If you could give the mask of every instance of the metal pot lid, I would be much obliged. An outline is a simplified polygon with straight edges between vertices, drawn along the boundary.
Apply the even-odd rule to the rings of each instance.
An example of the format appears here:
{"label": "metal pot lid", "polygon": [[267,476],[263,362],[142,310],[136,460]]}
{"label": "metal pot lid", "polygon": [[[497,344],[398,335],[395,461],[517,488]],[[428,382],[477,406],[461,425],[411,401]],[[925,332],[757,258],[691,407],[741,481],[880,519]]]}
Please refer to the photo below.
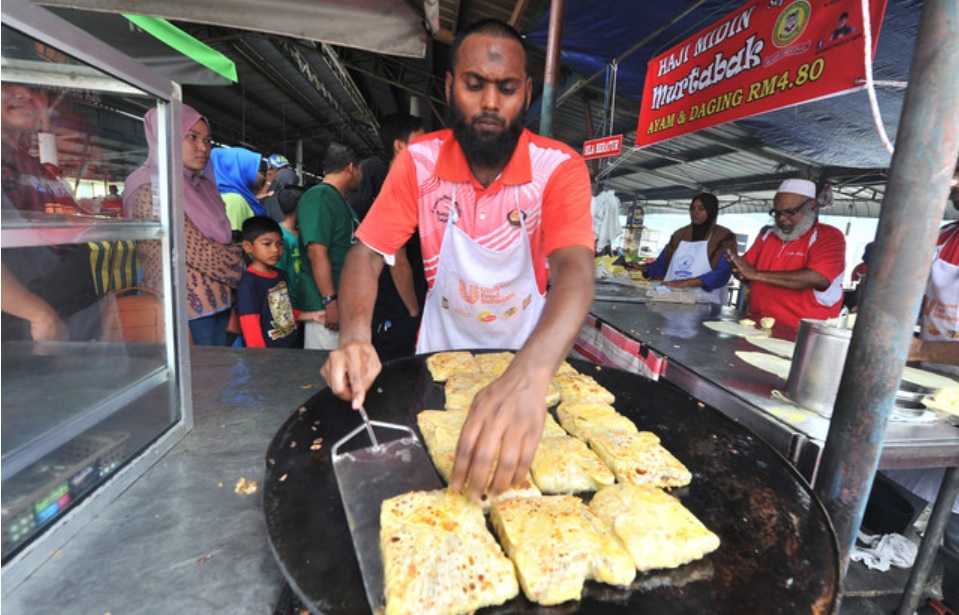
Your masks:
{"label": "metal pot lid", "polygon": [[[718,550],[701,560],[674,570],[639,573],[631,586],[625,590],[588,581],[581,601],[550,608],[532,604],[521,595],[506,604],[480,613],[570,613],[603,614],[742,613],[745,604],[750,612],[835,613],[840,579],[838,543],[825,510],[803,478],[773,448],[736,423],[671,386],[647,380],[641,376],[580,361],[571,361],[574,367],[591,376],[617,396],[616,409],[634,421],[640,429],[655,432],[665,446],[693,472],[692,484],[672,492],[723,541]],[[296,411],[277,432],[267,452],[263,499],[269,539],[275,556],[291,587],[313,613],[350,614],[370,612],[330,459],[329,446],[358,424],[359,416],[325,389]],[[388,363],[367,397],[366,408],[372,419],[416,425],[415,416],[420,410],[444,408],[443,386],[432,382],[423,355]]]}

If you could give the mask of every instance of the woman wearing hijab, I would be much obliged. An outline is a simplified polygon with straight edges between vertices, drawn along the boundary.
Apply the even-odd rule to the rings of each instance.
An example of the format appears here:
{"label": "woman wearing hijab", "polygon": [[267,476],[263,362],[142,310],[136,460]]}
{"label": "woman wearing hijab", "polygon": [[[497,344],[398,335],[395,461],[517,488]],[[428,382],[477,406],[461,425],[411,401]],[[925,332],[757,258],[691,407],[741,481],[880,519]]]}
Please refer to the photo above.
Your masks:
{"label": "woman wearing hijab", "polygon": [[264,176],[260,171],[262,155],[240,147],[214,149],[211,155],[211,159],[216,179],[216,183],[226,208],[226,214],[229,219],[232,231],[239,233],[245,220],[255,215],[261,216],[267,215],[267,211],[254,194],[254,190],[263,182]]}
{"label": "woman wearing hijab", "polygon": [[[215,181],[206,171],[210,155],[210,129],[207,119],[187,105],[182,105],[183,208],[185,215],[185,243],[187,311],[193,343],[197,345],[225,345],[233,292],[241,275],[243,264],[241,248],[233,244],[229,222]],[[150,154],[145,164],[129,176],[125,183],[123,208],[125,216],[140,219],[157,219],[152,185],[157,179],[157,137],[156,110],[152,109],[144,116],[144,126]],[[162,247],[160,241],[139,241],[137,245],[138,262],[142,269],[144,285],[159,291],[162,287]]]}
{"label": "woman wearing hijab", "polygon": [[727,228],[717,225],[718,209],[718,199],[714,194],[702,193],[693,197],[689,209],[691,224],[676,231],[655,262],[640,267],[646,278],[664,279],[664,285],[671,288],[697,288],[699,292],[699,301],[724,304],[729,296],[727,286],[732,274],[726,255],[727,248],[735,253],[737,249],[736,235]]}

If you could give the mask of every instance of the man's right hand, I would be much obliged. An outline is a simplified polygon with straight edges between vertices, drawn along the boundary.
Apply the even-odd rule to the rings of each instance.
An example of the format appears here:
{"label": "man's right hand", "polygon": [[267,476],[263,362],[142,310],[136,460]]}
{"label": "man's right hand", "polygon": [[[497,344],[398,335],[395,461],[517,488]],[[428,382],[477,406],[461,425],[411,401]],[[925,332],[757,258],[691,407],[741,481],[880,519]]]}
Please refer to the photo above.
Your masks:
{"label": "man's right hand", "polygon": [[357,409],[364,404],[366,393],[382,369],[381,362],[375,349],[370,342],[362,341],[349,342],[330,352],[327,361],[320,370],[320,374],[326,381],[332,392],[343,400],[352,401],[352,408]]}

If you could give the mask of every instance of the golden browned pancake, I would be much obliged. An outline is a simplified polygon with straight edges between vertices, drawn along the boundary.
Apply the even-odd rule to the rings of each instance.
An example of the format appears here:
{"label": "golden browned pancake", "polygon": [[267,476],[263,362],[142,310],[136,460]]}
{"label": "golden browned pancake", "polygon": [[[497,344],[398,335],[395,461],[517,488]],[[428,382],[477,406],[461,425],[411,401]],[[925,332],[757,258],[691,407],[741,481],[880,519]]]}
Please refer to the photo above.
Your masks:
{"label": "golden browned pancake", "polygon": [[[430,456],[437,470],[446,482],[449,483],[454,463],[461,430],[468,413],[464,411],[423,410],[416,417]],[[532,481],[532,477],[528,474],[521,482],[494,497],[492,501],[520,496],[534,496],[542,494]],[[490,506],[490,499],[484,494],[480,504],[485,511]]]}
{"label": "golden browned pancake", "polygon": [[448,378],[445,385],[445,403],[447,410],[468,410],[476,394],[490,383],[493,379],[478,371],[462,373],[455,373]]}
{"label": "golden browned pancake", "polygon": [[555,437],[542,437],[531,465],[531,472],[534,482],[543,493],[552,494],[569,494],[592,491],[613,484],[615,480],[614,474],[582,440],[565,435]]}
{"label": "golden browned pancake", "polygon": [[617,412],[611,405],[598,403],[578,402],[563,402],[557,409],[557,415],[563,428],[571,434],[585,441],[589,440],[591,436],[600,433],[622,431],[635,433],[639,430],[631,420]]}
{"label": "golden browned pancake", "polygon": [[720,539],[674,497],[657,488],[626,483],[621,483],[601,490],[594,495],[589,506],[590,510],[603,519],[625,546],[638,570],[643,571],[666,568],[674,568],[701,558],[719,547]]}
{"label": "golden browned pancake", "polygon": [[464,496],[451,493],[446,490],[424,492],[410,492],[384,501],[381,508],[380,540],[385,576],[386,615],[464,614],[485,606],[500,605],[519,594],[519,590],[513,564],[506,557],[488,529],[482,510]]}
{"label": "golden browned pancake", "polygon": [[589,579],[618,586],[628,586],[635,577],[635,567],[625,549],[612,535],[607,526],[576,497],[559,495],[530,498],[516,498],[495,503],[491,510],[491,520],[504,549],[514,563],[525,595],[533,601],[547,606],[580,599],[585,580]]}
{"label": "golden browned pancake", "polygon": [[572,374],[559,374],[553,377],[553,381],[560,389],[562,402],[583,402],[603,404],[614,404],[615,396],[609,391],[603,387],[591,377],[584,374],[576,373]]}
{"label": "golden browned pancake", "polygon": [[481,371],[491,379],[497,378],[503,374],[509,366],[516,354],[512,352],[498,352],[494,353],[477,353],[475,357]]}
{"label": "golden browned pancake", "polygon": [[650,432],[629,433],[625,432],[605,432],[590,436],[589,445],[614,473],[618,482],[625,482],[660,487],[676,487],[689,485],[692,475],[685,466],[660,444],[658,436]]}
{"label": "golden browned pancake", "polygon": [[426,363],[433,379],[438,382],[444,382],[452,375],[458,373],[474,373],[478,371],[479,367],[472,353],[465,351],[449,351],[447,352],[441,352],[431,355],[426,359]]}

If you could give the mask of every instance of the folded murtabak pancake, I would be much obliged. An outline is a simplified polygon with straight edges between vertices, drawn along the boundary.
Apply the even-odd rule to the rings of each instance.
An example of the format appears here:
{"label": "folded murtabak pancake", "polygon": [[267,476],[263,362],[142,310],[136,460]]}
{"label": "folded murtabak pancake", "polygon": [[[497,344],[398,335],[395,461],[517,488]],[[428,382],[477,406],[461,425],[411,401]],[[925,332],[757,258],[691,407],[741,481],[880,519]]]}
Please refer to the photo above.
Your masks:
{"label": "folded murtabak pancake", "polygon": [[[429,454],[437,470],[448,484],[453,468],[460,433],[468,413],[464,411],[423,410],[417,416],[417,421]],[[522,482],[499,494],[492,501],[522,496],[534,496],[542,494],[532,481],[532,477],[528,474]],[[490,507],[490,499],[484,494],[480,504],[485,511]]]}
{"label": "folded murtabak pancake", "polygon": [[624,432],[607,432],[594,435],[589,440],[590,446],[600,458],[614,473],[618,482],[622,482],[660,487],[678,487],[688,485],[692,478],[690,471],[666,449],[659,442],[659,438],[651,432],[628,433]]}
{"label": "folded murtabak pancake", "polygon": [[491,510],[491,520],[503,547],[515,565],[525,595],[531,600],[544,605],[552,605],[580,599],[585,581],[589,579],[618,586],[628,586],[635,577],[635,568],[628,554],[618,540],[611,535],[609,528],[576,497],[559,495],[530,498],[516,498],[495,503]]}
{"label": "folded murtabak pancake", "polygon": [[558,424],[551,414],[547,413],[545,419],[544,428],[542,436],[544,438],[566,436],[567,432]]}
{"label": "folded murtabak pancake", "polygon": [[511,352],[500,352],[496,353],[478,353],[475,357],[481,371],[491,378],[496,378],[502,375],[515,357],[515,353]]}
{"label": "folded murtabak pancake", "polygon": [[426,363],[429,370],[434,381],[440,382],[444,382],[452,375],[458,373],[475,373],[479,371],[479,366],[471,352],[464,351],[452,351],[448,352],[441,352],[431,355],[426,359]]}
{"label": "folded murtabak pancake", "polygon": [[443,615],[468,613],[485,606],[499,605],[516,596],[519,591],[513,564],[506,557],[488,529],[482,510],[464,496],[441,490],[426,492],[411,492],[384,501],[381,508],[380,542],[385,574],[386,615]]}
{"label": "folded murtabak pancake", "polygon": [[531,465],[531,472],[534,482],[543,493],[554,494],[569,494],[593,491],[616,482],[614,474],[584,442],[570,436],[565,435],[556,437],[542,437]]}
{"label": "folded murtabak pancake", "polygon": [[587,442],[591,436],[601,433],[620,431],[635,433],[639,430],[632,421],[619,413],[611,405],[600,403],[576,402],[564,402],[558,406],[557,413],[560,423],[567,432]]}
{"label": "folded murtabak pancake", "polygon": [[561,394],[561,401],[566,402],[585,402],[601,404],[614,404],[615,396],[608,390],[603,387],[591,377],[581,373],[563,373],[553,377],[552,382],[559,387]]}
{"label": "folded murtabak pancake", "polygon": [[701,558],[719,547],[720,539],[674,497],[657,488],[624,483],[601,489],[593,497],[588,508],[608,525],[626,547],[638,571],[678,567]]}
{"label": "folded murtabak pancake", "polygon": [[490,377],[479,371],[453,373],[445,382],[445,407],[449,410],[469,410],[475,395],[493,381]]}

